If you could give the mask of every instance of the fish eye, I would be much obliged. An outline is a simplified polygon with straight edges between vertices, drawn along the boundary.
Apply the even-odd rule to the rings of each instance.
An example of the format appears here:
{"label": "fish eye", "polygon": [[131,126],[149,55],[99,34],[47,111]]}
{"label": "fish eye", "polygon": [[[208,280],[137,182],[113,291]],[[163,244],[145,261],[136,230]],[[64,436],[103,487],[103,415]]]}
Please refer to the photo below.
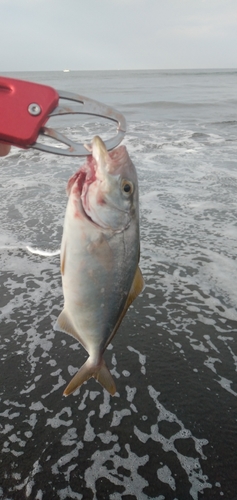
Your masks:
{"label": "fish eye", "polygon": [[124,193],[129,194],[131,194],[133,191],[133,185],[130,181],[126,180],[123,180],[122,184],[122,188],[124,192]]}

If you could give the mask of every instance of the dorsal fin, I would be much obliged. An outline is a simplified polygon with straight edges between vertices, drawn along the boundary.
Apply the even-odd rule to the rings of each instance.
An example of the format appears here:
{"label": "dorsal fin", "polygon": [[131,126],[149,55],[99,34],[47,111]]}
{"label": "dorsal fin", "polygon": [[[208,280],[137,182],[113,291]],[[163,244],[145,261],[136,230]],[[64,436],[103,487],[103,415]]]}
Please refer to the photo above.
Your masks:
{"label": "dorsal fin", "polygon": [[144,288],[145,283],[140,269],[138,265],[137,267],[134,279],[128,296],[123,309],[120,315],[114,328],[112,333],[108,339],[105,346],[103,350],[104,351],[112,339],[119,327],[121,322],[127,311],[129,307],[136,298],[142,291]]}
{"label": "dorsal fin", "polygon": [[128,308],[131,304],[143,290],[145,285],[143,277],[140,269],[138,265],[137,268],[133,282],[127,299],[125,306],[126,309],[125,314]]}
{"label": "dorsal fin", "polygon": [[61,270],[61,274],[64,275],[65,270],[66,254],[66,244],[64,244],[64,245],[61,249],[61,267],[60,265]]}

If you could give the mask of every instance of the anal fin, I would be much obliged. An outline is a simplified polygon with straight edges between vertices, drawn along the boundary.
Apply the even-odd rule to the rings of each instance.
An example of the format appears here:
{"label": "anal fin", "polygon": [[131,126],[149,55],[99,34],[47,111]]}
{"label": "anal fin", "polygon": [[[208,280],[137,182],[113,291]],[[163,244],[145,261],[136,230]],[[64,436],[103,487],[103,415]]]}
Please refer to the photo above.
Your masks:
{"label": "anal fin", "polygon": [[63,310],[60,314],[54,326],[54,330],[56,330],[61,331],[70,335],[76,338],[76,340],[81,342],[81,340],[72,323],[69,318],[67,313],[65,309],[63,309]]}

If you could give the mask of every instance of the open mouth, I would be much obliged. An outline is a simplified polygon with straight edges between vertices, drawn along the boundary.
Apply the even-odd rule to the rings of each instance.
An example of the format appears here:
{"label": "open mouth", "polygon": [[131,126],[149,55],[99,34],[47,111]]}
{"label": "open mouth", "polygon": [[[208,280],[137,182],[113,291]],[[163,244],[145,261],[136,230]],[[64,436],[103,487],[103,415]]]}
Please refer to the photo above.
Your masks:
{"label": "open mouth", "polygon": [[96,171],[97,167],[97,163],[93,156],[89,156],[85,164],[68,182],[68,191],[72,191],[76,196],[75,202],[77,205],[77,212],[79,208],[79,210],[85,219],[86,219],[92,224],[98,226],[99,224],[92,218],[90,214],[89,199],[88,192],[91,185],[92,184],[97,181]]}
{"label": "open mouth", "polygon": [[74,186],[76,182],[76,188],[80,195],[82,194],[83,189],[85,185],[89,185],[90,184],[96,180],[96,163],[95,159],[91,156],[90,155],[87,159],[86,163],[72,176],[70,178],[67,185],[67,194],[69,195],[73,186]]}

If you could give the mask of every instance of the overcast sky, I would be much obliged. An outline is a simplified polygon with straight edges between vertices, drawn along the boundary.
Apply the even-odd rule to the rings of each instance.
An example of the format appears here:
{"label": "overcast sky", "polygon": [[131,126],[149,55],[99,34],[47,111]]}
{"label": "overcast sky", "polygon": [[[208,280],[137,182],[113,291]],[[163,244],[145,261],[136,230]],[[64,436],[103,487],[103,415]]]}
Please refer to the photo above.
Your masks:
{"label": "overcast sky", "polygon": [[162,69],[193,68],[237,68],[237,0],[0,0],[0,73],[6,71],[57,70],[68,68],[72,70],[122,69]]}

